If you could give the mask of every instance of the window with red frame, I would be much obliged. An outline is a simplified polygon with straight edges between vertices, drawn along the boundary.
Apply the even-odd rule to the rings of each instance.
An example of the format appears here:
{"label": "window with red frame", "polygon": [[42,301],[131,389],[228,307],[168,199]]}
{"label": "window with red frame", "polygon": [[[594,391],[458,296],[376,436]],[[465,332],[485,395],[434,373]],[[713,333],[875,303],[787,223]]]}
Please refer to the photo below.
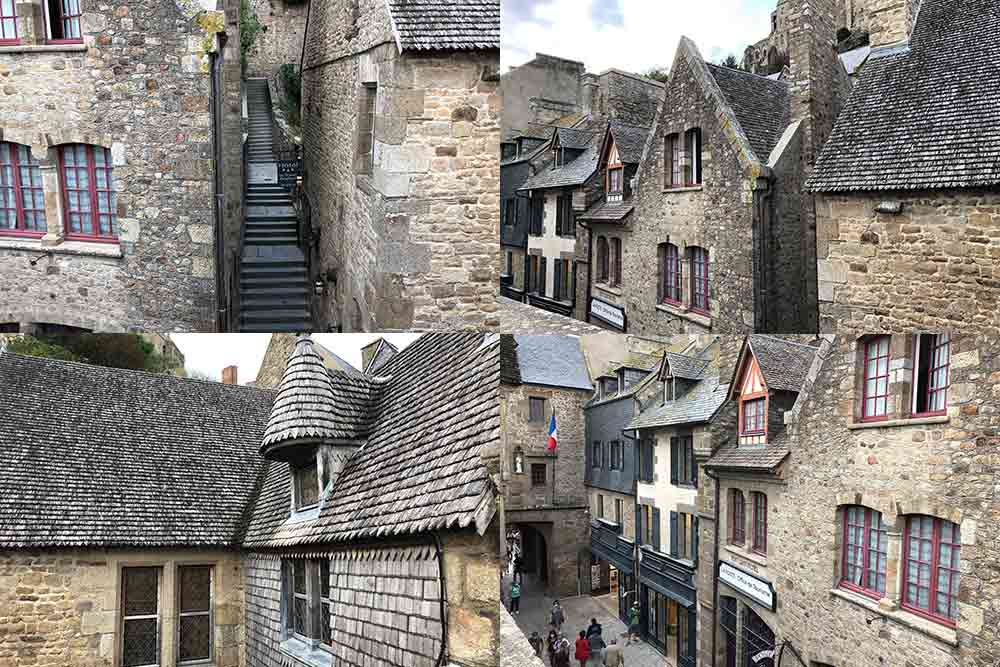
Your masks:
{"label": "window with red frame", "polygon": [[868,340],[865,344],[864,376],[862,410],[862,420],[868,420],[886,419],[889,389],[889,356],[890,336],[881,336]]}
{"label": "window with red frame", "polygon": [[861,506],[850,506],[845,508],[844,517],[844,536],[842,578],[841,585],[873,597],[879,598],[886,592],[887,535],[887,527],[883,520],[881,513]]}
{"label": "window with red frame", "polygon": [[29,146],[4,142],[0,142],[0,234],[32,236],[42,236],[46,231],[43,184],[39,164],[32,158]]}
{"label": "window with red frame", "polygon": [[49,27],[49,41],[59,43],[81,43],[83,39],[81,27],[81,0],[47,0],[47,4]]}
{"label": "window with red frame", "polygon": [[15,0],[0,0],[0,45],[7,44],[15,44],[19,43],[18,23],[16,12]]}
{"label": "window with red frame", "polygon": [[681,282],[682,278],[680,257],[677,245],[669,243],[661,245],[661,275],[663,279],[662,292],[662,302],[678,306],[681,302],[682,286]]}
{"label": "window with red frame", "polygon": [[706,249],[698,247],[691,247],[690,252],[692,269],[691,298],[691,308],[707,314],[709,310],[709,255]]}
{"label": "window with red frame", "polygon": [[690,186],[696,186],[701,185],[702,181],[702,134],[700,128],[692,128],[685,133],[685,150],[689,157],[690,164],[684,167],[685,185]]}
{"label": "window with red frame", "polygon": [[611,267],[610,284],[613,286],[620,286],[622,273],[622,247],[620,238],[612,238],[610,242],[611,258]]}
{"label": "window with red frame", "polygon": [[680,152],[681,146],[679,134],[670,134],[665,139],[665,187],[670,188],[681,187],[683,184],[681,172],[680,157]]}
{"label": "window with red frame", "polygon": [[764,433],[766,424],[766,397],[753,399],[744,401],[742,406],[743,410],[743,417],[741,435]]}
{"label": "window with red frame", "polygon": [[767,496],[763,493],[755,492],[751,494],[753,506],[752,550],[762,555],[766,555],[767,551]]}
{"label": "window with red frame", "polygon": [[103,147],[77,144],[60,147],[60,158],[62,175],[61,186],[65,206],[66,238],[76,238],[113,241],[117,239],[117,198],[113,184],[110,151]]}
{"label": "window with red frame", "polygon": [[949,372],[950,356],[950,338],[948,334],[923,334],[916,337],[914,380],[914,415],[939,415],[947,413],[947,392],[950,382]]}
{"label": "window with red frame", "polygon": [[623,192],[623,167],[613,167],[608,170],[608,195],[621,195]]}
{"label": "window with red frame", "polygon": [[741,546],[745,544],[745,499],[742,491],[737,489],[731,490],[730,503],[731,526],[730,527],[730,543]]}
{"label": "window with red frame", "polygon": [[904,545],[902,607],[950,625],[954,625],[958,617],[957,599],[959,586],[960,542],[959,526],[949,521],[928,516],[912,516],[907,518]]}

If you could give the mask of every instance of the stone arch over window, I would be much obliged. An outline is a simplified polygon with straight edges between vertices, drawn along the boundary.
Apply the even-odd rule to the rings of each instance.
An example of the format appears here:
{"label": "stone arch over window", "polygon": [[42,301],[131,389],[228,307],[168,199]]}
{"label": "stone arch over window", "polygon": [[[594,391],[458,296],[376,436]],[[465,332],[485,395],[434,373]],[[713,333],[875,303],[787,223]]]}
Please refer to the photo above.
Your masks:
{"label": "stone arch over window", "polygon": [[49,147],[57,147],[66,144],[86,144],[103,147],[110,150],[114,143],[113,135],[104,133],[85,132],[77,128],[61,128],[48,132],[44,132],[45,145]]}

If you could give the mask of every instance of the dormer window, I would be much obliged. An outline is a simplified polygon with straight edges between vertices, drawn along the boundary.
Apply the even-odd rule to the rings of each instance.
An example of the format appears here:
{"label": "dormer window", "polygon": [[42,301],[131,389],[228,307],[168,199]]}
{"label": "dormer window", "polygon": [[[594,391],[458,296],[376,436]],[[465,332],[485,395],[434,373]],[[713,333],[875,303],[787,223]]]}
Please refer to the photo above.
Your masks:
{"label": "dormer window", "polygon": [[607,397],[615,394],[618,392],[619,382],[617,377],[602,378],[601,384],[603,396]]}
{"label": "dormer window", "polygon": [[318,467],[314,457],[311,462],[292,468],[295,505],[295,511],[299,511],[313,507],[319,503],[319,484]]}
{"label": "dormer window", "polygon": [[750,435],[763,434],[765,431],[766,420],[765,416],[766,402],[766,397],[743,401],[743,421],[741,427],[741,435]]}
{"label": "dormer window", "polygon": [[609,200],[620,199],[623,193],[623,179],[624,171],[623,167],[615,167],[608,170],[608,190]]}
{"label": "dormer window", "polygon": [[739,401],[739,446],[750,445],[762,445],[766,443],[768,426],[767,421],[767,414],[769,397],[767,389],[756,358],[751,355],[744,365],[743,374],[738,385],[740,390]]}
{"label": "dormer window", "polygon": [[673,378],[667,378],[663,383],[663,402],[665,403],[674,400],[674,391],[675,391]]}

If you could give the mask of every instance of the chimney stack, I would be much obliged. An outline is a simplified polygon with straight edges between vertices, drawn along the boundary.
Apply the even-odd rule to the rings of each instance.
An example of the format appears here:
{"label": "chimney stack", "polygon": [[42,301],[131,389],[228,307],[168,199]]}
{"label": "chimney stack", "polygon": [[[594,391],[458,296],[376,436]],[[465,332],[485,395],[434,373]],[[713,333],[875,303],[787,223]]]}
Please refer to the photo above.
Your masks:
{"label": "chimney stack", "polygon": [[223,369],[222,374],[222,383],[227,384],[234,385],[238,384],[238,369],[236,365],[231,365]]}
{"label": "chimney stack", "polygon": [[898,44],[908,40],[914,26],[921,4],[920,0],[872,0],[868,10],[870,25],[870,44],[873,48]]}

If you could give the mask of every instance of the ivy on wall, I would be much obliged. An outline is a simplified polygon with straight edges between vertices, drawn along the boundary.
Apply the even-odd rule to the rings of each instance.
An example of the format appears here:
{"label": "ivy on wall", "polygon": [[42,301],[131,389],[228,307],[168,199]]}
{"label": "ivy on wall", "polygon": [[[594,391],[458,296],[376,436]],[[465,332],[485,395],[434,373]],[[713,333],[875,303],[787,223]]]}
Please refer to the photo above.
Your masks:
{"label": "ivy on wall", "polygon": [[248,54],[253,47],[256,40],[260,33],[266,31],[266,27],[259,20],[248,0],[241,0],[240,13],[241,64],[244,71],[246,70]]}

